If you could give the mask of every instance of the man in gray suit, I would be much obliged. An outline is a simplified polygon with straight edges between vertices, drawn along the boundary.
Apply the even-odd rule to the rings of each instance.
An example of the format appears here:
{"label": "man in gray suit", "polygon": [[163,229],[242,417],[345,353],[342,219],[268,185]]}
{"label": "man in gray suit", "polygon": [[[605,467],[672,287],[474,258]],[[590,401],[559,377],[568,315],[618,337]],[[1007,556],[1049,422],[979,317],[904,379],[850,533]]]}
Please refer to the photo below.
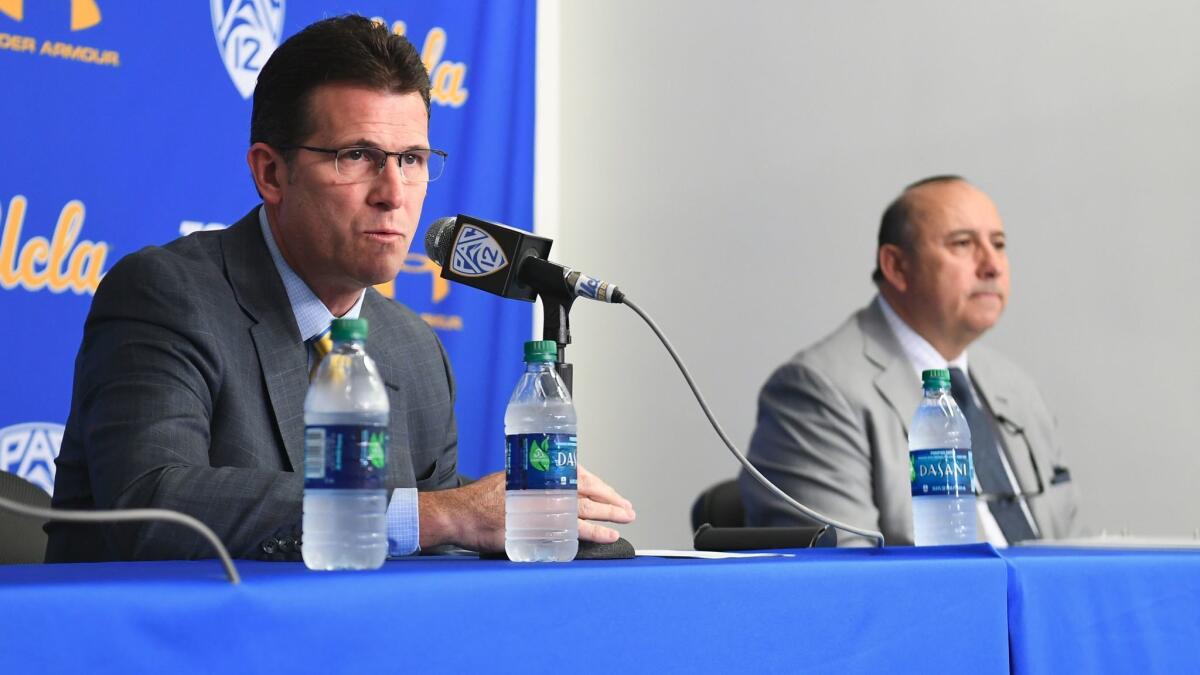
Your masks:
{"label": "man in gray suit", "polygon": [[[773,373],[760,393],[758,420],[750,445],[750,460],[775,484],[802,503],[827,516],[853,526],[882,532],[889,544],[913,544],[907,427],[921,399],[921,370],[951,367],[955,399],[979,413],[970,417],[978,477],[984,482],[983,462],[995,467],[996,481],[989,479],[978,502],[982,537],[998,545],[1029,538],[1059,538],[1076,533],[1076,496],[1055,430],[1055,422],[1031,378],[1001,356],[973,343],[999,319],[1009,295],[1009,272],[1003,224],[994,204],[984,193],[957,176],[937,176],[912,184],[887,208],[881,223],[874,280],[879,290],[877,297],[829,336],[795,356]],[[772,496],[743,472],[739,479],[750,525],[780,526],[809,522]],[[840,544],[865,546],[869,540],[838,532]]]}
{"label": "man in gray suit", "polygon": [[[393,555],[447,543],[485,552],[503,550],[503,473],[459,487],[453,381],[444,350],[434,333],[410,310],[379,295],[371,286],[396,278],[419,220],[428,181],[436,179],[441,157],[428,140],[430,84],[419,54],[409,42],[366,18],[349,16],[319,21],[279,46],[262,70],[255,92],[248,163],[263,203],[226,231],[194,234],[162,247],[149,247],[122,259],[106,276],[94,298],[77,360],[71,409],[58,460],[54,506],[77,509],[162,507],[190,514],[209,525],[237,557],[298,560],[303,479],[303,404],[314,354],[310,341],[323,335],[334,317],[364,317],[370,321],[368,348],[386,385],[391,405],[387,467],[389,545]],[[173,525],[156,523],[104,527],[50,523],[47,561],[69,561],[208,557],[215,554],[200,537]],[[633,507],[595,476],[579,468],[579,517],[630,523]],[[611,528],[581,521],[580,538],[611,543],[618,535]]]}

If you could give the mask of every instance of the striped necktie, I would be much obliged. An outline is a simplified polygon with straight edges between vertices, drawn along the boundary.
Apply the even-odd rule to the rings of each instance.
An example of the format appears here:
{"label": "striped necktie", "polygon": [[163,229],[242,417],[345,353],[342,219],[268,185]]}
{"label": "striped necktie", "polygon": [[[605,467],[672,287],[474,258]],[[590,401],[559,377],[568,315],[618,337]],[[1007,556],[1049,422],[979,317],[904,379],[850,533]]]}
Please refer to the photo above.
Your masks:
{"label": "striped necktie", "polygon": [[324,332],[308,340],[307,343],[312,350],[312,356],[309,376],[310,382],[314,376],[321,362],[324,358],[332,349],[332,341],[328,327]]}

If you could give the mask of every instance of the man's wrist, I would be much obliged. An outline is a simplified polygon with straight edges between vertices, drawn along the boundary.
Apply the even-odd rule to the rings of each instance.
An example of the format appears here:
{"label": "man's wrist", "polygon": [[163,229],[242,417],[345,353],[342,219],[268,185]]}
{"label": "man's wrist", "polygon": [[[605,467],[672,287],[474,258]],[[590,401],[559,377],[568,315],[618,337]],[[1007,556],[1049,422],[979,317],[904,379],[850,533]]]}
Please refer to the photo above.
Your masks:
{"label": "man's wrist", "polygon": [[423,549],[450,543],[456,543],[458,539],[455,532],[457,522],[448,503],[452,498],[452,490],[443,490],[428,492],[418,492],[418,511],[419,547]]}

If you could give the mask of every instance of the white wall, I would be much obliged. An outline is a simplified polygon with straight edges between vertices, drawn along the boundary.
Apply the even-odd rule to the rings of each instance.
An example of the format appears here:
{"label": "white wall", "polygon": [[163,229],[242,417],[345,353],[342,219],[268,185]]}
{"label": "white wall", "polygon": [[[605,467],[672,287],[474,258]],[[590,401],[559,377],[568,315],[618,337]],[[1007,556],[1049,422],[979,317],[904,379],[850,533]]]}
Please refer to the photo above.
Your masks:
{"label": "white wall", "polygon": [[[731,435],[744,446],[753,428],[757,391],[775,365],[831,330],[872,296],[871,271],[879,214],[905,183],[933,173],[962,173],[992,195],[1007,225],[1015,288],[1007,315],[985,340],[1034,372],[1058,416],[1089,526],[1140,533],[1190,535],[1200,524],[1200,434],[1194,422],[1200,402],[1200,352],[1195,346],[1200,216],[1200,3],[1091,1],[722,2],[711,0],[623,0],[561,4],[561,124],[558,259],[622,285],[667,330]],[[640,519],[623,533],[639,547],[690,546],[688,511],[700,489],[736,473],[736,465],[708,426],[665,351],[630,309],[579,302],[572,313],[582,460],[636,502]]]}

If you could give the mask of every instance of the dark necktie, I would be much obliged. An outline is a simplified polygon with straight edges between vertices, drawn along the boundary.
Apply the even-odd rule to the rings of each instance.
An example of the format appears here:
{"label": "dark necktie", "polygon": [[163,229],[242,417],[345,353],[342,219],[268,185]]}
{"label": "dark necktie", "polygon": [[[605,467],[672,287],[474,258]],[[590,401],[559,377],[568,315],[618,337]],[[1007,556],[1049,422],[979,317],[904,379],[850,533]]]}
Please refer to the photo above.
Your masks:
{"label": "dark necktie", "polygon": [[971,432],[973,457],[976,476],[983,492],[1001,498],[988,500],[989,510],[1009,543],[1014,543],[1035,538],[1035,534],[1018,500],[1016,486],[1011,484],[1001,456],[1004,450],[1000,443],[999,433],[991,412],[983,406],[965,373],[961,369],[951,367],[950,372],[952,394],[967,419]]}

